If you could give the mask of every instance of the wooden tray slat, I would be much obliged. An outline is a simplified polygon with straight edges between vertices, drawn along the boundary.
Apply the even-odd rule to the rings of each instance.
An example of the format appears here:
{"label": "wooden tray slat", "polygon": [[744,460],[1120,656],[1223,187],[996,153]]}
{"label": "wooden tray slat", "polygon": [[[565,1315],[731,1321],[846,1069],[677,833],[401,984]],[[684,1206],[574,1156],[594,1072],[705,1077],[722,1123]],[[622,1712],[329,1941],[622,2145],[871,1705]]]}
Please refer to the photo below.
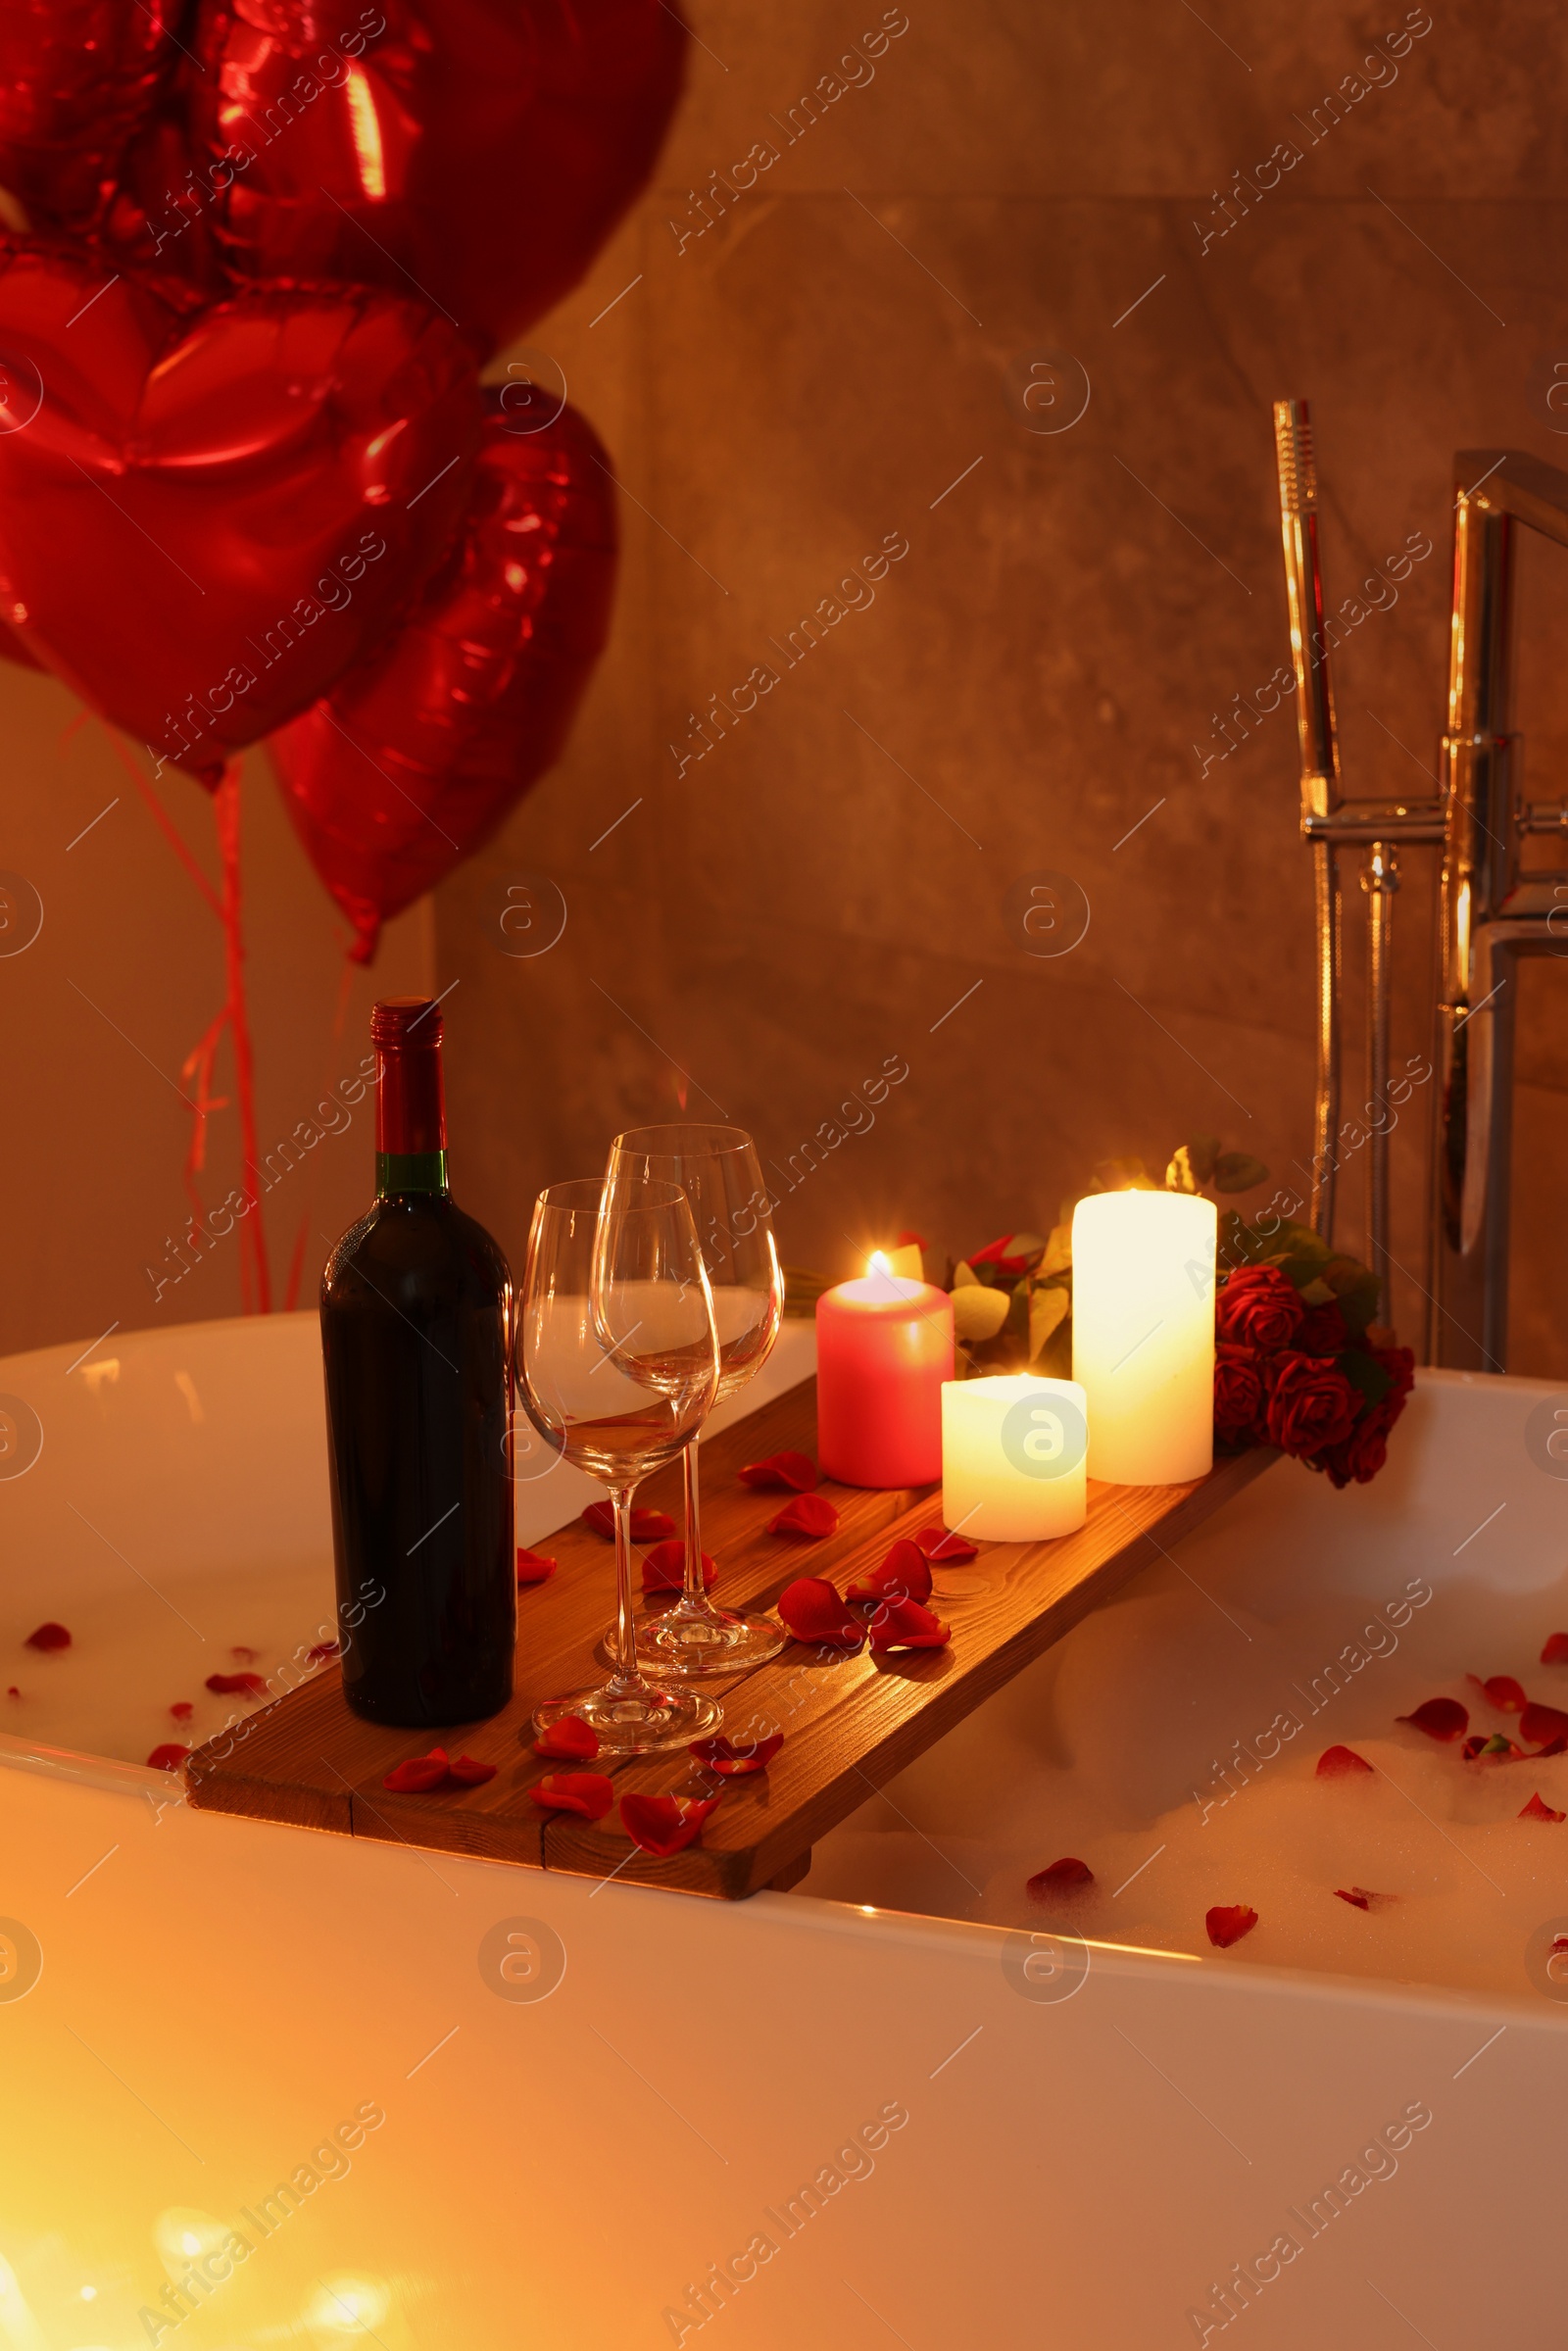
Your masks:
{"label": "wooden tray slat", "polygon": [[[792,1641],[776,1660],[706,1685],[725,1701],[727,1734],[740,1740],[783,1729],[786,1741],[767,1773],[722,1784],[682,1752],[604,1765],[622,1791],[725,1793],[698,1844],[664,1861],[633,1849],[613,1811],[598,1824],[535,1807],[527,1790],[556,1765],[532,1755],[529,1716],[542,1699],[596,1681],[605,1668],[598,1650],[613,1602],[611,1547],[576,1521],[542,1543],[560,1563],[555,1579],[521,1592],[514,1699],[492,1721],[434,1734],[377,1729],[349,1713],[335,1666],[247,1721],[226,1757],[210,1741],[186,1766],[191,1799],[196,1806],[414,1845],[735,1899],[802,1874],[812,1844],[1121,1585],[1278,1458],[1264,1448],[1218,1465],[1208,1478],[1181,1488],[1090,1487],[1090,1518],[1079,1534],[1048,1543],[987,1545],[951,1580],[979,1589],[944,1593],[942,1569],[933,1604],[954,1629],[949,1648],[891,1656],[831,1653]],[[714,1597],[733,1606],[767,1607],[797,1575],[827,1574],[841,1587],[883,1556],[894,1537],[936,1522],[933,1489],[885,1493],[821,1485],[840,1512],[840,1532],[823,1543],[787,1542],[763,1529],[787,1495],[745,1489],[735,1475],[741,1463],[782,1449],[814,1450],[814,1382],[806,1382],[704,1445],[704,1545],[721,1560]],[[381,1787],[386,1771],[436,1741],[499,1765],[496,1778],[479,1788],[395,1796]],[[678,1466],[649,1481],[638,1499],[680,1513]]]}

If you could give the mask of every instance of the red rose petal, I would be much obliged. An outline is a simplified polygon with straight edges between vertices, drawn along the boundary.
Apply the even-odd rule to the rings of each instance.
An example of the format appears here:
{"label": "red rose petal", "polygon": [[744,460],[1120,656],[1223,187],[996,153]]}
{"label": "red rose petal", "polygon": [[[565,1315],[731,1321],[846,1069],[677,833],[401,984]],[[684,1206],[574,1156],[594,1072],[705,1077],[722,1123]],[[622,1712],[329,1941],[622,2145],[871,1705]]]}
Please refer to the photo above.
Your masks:
{"label": "red rose petal", "polygon": [[243,1663],[253,1663],[260,1653],[252,1647],[242,1644],[238,1644],[231,1647],[231,1656]]}
{"label": "red rose petal", "polygon": [[1515,1678],[1505,1675],[1496,1675],[1485,1680],[1473,1674],[1467,1674],[1465,1679],[1481,1690],[1490,1704],[1498,1711],[1522,1712],[1529,1701],[1525,1690]]}
{"label": "red rose petal", "polygon": [[803,1494],[773,1516],[766,1524],[766,1532],[818,1540],[831,1535],[838,1529],[839,1515],[835,1506],[817,1494]]}
{"label": "red rose petal", "polygon": [[810,1457],[804,1452],[785,1450],[740,1468],[738,1475],[741,1481],[754,1489],[782,1489],[800,1493],[815,1490],[819,1472]]}
{"label": "red rose petal", "polygon": [[188,1722],[192,1717],[194,1709],[190,1701],[179,1701],[172,1704],[169,1711],[172,1718],[181,1723]]}
{"label": "red rose petal", "polygon": [[21,1694],[20,1690],[17,1686],[9,1686],[7,1693],[9,1697],[20,1698]]}
{"label": "red rose petal", "polygon": [[612,1783],[608,1776],[584,1772],[548,1775],[529,1791],[531,1801],[543,1809],[571,1811],[591,1820],[599,1820],[610,1810],[614,1794]]}
{"label": "red rose petal", "polygon": [[188,1757],[191,1751],[188,1745],[171,1742],[159,1744],[151,1751],[146,1760],[149,1767],[171,1772],[178,1769]]}
{"label": "red rose petal", "polygon": [[1528,1802],[1522,1807],[1518,1817],[1551,1823],[1562,1823],[1568,1814],[1547,1806],[1538,1791],[1533,1793]]}
{"label": "red rose petal", "polygon": [[928,1560],[935,1564],[956,1564],[971,1560],[978,1556],[977,1546],[959,1533],[949,1531],[941,1527],[926,1527],[917,1531],[912,1539]]}
{"label": "red rose petal", "polygon": [[65,1649],[72,1645],[72,1635],[65,1626],[53,1621],[46,1621],[38,1626],[26,1639],[24,1644],[41,1652],[51,1652]]}
{"label": "red rose petal", "polygon": [[1352,1749],[1345,1744],[1335,1744],[1323,1751],[1317,1762],[1315,1776],[1330,1778],[1359,1774],[1371,1774],[1374,1768]]}
{"label": "red rose petal", "polygon": [[1438,1697],[1425,1702],[1408,1715],[1399,1716],[1396,1719],[1419,1730],[1434,1739],[1447,1741],[1461,1737],[1468,1727],[1468,1711],[1461,1702],[1449,1697]]}
{"label": "red rose petal", "polygon": [[240,1692],[259,1693],[266,1691],[267,1685],[263,1677],[253,1672],[241,1672],[233,1674],[216,1673],[208,1677],[205,1686],[210,1691],[220,1694]]}
{"label": "red rose petal", "polygon": [[870,1641],[874,1650],[894,1650],[940,1647],[951,1641],[951,1628],[918,1601],[906,1598],[886,1601],[869,1621]]}
{"label": "red rose petal", "polygon": [[1541,1759],[1568,1751],[1568,1734],[1560,1734],[1544,1745],[1539,1748],[1534,1759]]}
{"label": "red rose petal", "polygon": [[798,1641],[829,1643],[850,1648],[858,1648],[863,1639],[862,1628],[851,1614],[837,1589],[824,1578],[807,1577],[795,1580],[782,1592],[777,1603],[778,1614],[792,1636]]}
{"label": "red rose petal", "polygon": [[782,1746],[784,1734],[777,1733],[752,1743],[737,1746],[724,1737],[718,1736],[693,1742],[688,1751],[710,1769],[725,1777],[746,1776],[765,1769]]}
{"label": "red rose petal", "polygon": [[1548,1636],[1541,1653],[1541,1663],[1545,1664],[1568,1664],[1568,1633],[1558,1632]]}
{"label": "red rose petal", "polygon": [[1541,1745],[1568,1735],[1568,1713],[1538,1701],[1526,1705],[1521,1717],[1520,1732],[1523,1739],[1533,1745]]}
{"label": "red rose petal", "polygon": [[1078,1891],[1094,1884],[1094,1873],[1083,1861],[1075,1857],[1066,1856],[1057,1860],[1033,1876],[1026,1882],[1026,1892],[1034,1901],[1045,1901],[1061,1895]]}
{"label": "red rose petal", "polygon": [[516,1579],[519,1587],[534,1585],[547,1580],[557,1572],[558,1561],[553,1557],[539,1554],[525,1546],[516,1547]]}
{"label": "red rose petal", "polygon": [[[661,1542],[643,1555],[642,1588],[645,1593],[682,1591],[684,1587],[686,1547],[684,1538],[676,1537]],[[702,1554],[703,1583],[705,1591],[711,1589],[718,1572],[715,1560],[704,1550]]]}
{"label": "red rose petal", "polygon": [[594,1729],[580,1716],[569,1714],[557,1718],[533,1743],[533,1752],[539,1756],[582,1761],[596,1758],[601,1750],[601,1743]]}
{"label": "red rose petal", "polygon": [[703,1799],[631,1793],[620,1799],[620,1819],[634,1844],[661,1859],[674,1855],[697,1838],[709,1814],[720,1799],[716,1797]]}
{"label": "red rose petal", "polygon": [[852,1601],[879,1601],[908,1598],[921,1602],[928,1600],[932,1590],[931,1569],[924,1554],[914,1541],[902,1539],[894,1543],[881,1563],[849,1586],[846,1597]]}
{"label": "red rose petal", "polygon": [[464,1786],[480,1786],[495,1778],[498,1768],[495,1764],[482,1762],[464,1753],[449,1761],[448,1772],[451,1779]]}
{"label": "red rose petal", "polygon": [[[674,1521],[666,1512],[652,1507],[634,1506],[631,1513],[631,1540],[637,1543],[654,1543],[672,1536],[675,1532]],[[613,1507],[608,1500],[586,1506],[581,1515],[582,1522],[605,1539],[612,1541],[614,1536]]]}
{"label": "red rose petal", "polygon": [[1355,1886],[1334,1889],[1337,1897],[1365,1912],[1374,1906],[1394,1901],[1398,1897]]}
{"label": "red rose petal", "polygon": [[1461,1748],[1461,1758],[1466,1761],[1473,1761],[1480,1755],[1489,1742],[1482,1735],[1472,1735],[1465,1739]]}
{"label": "red rose petal", "polygon": [[895,1239],[894,1248],[901,1249],[906,1247],[914,1247],[924,1250],[928,1245],[925,1237],[911,1229],[906,1229],[899,1232]]}
{"label": "red rose petal", "polygon": [[447,1776],[449,1759],[445,1750],[438,1746],[424,1755],[407,1759],[395,1767],[383,1777],[382,1787],[392,1792],[426,1792],[440,1786]]}
{"label": "red rose petal", "polygon": [[307,1662],[318,1663],[336,1659],[340,1653],[340,1643],[335,1638],[316,1643],[308,1652]]}
{"label": "red rose petal", "polygon": [[1205,1916],[1205,1926],[1211,1943],[1220,1948],[1229,1948],[1252,1930],[1258,1922],[1258,1913],[1248,1904],[1210,1907]]}

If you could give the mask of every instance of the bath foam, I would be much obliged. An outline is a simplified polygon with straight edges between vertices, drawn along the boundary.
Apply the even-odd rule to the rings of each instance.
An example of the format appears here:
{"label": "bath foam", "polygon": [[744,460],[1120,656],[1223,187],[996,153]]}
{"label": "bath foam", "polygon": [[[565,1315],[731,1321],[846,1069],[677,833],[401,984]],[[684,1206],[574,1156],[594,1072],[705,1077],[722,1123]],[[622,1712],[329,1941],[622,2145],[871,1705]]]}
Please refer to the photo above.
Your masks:
{"label": "bath foam", "polygon": [[[139,1764],[166,1741],[196,1746],[319,1670],[308,1661],[309,1648],[335,1634],[330,1563],[294,1561],[264,1569],[231,1569],[161,1582],[156,1593],[138,1580],[122,1592],[93,1592],[62,1605],[72,1646],[44,1655],[24,1645],[24,1628],[0,1640],[0,1694],[15,1685],[19,1696],[0,1695],[0,1734]],[[258,1694],[209,1691],[209,1675],[259,1674],[268,1688]],[[188,1720],[174,1720],[169,1709],[180,1701],[193,1706]]]}
{"label": "bath foam", "polygon": [[[1452,1383],[1416,1398],[1405,1453],[1375,1486],[1338,1495],[1296,1464],[1282,1464],[1102,1608],[820,1844],[801,1892],[1199,1954],[1218,1965],[1267,1964],[1542,1997],[1542,1937],[1568,1927],[1568,1824],[1518,1816],[1532,1798],[1568,1813],[1568,1755],[1464,1762],[1461,1739],[1437,1741],[1396,1718],[1441,1695],[1467,1708],[1469,1734],[1523,1740],[1520,1714],[1495,1708],[1468,1677],[1514,1676],[1531,1699],[1568,1710],[1568,1666],[1540,1662],[1548,1635],[1568,1627],[1568,1491],[1533,1463],[1519,1433],[1542,1392],[1521,1382]],[[1065,1854],[1083,1858],[1096,1882],[1041,1904],[1025,1884]],[[1228,1953],[1213,1951],[1203,1922],[1210,1907],[1250,1904],[1259,1924]],[[1319,1754],[1348,1744],[1373,1771],[1318,1780]],[[1390,1897],[1359,1907],[1338,1889]]]}

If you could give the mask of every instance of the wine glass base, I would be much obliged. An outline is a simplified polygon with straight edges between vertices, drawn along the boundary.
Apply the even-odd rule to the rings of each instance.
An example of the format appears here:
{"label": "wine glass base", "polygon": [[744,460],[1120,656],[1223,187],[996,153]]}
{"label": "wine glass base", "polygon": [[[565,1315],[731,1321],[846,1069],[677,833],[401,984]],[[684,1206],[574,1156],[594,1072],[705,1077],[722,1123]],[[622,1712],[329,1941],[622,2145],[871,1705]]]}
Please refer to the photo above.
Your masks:
{"label": "wine glass base", "polygon": [[681,1747],[716,1732],[724,1716],[720,1702],[694,1690],[664,1690],[643,1684],[626,1690],[605,1686],[549,1701],[537,1708],[531,1720],[536,1733],[541,1735],[564,1716],[574,1715],[589,1725],[599,1739],[601,1755],[617,1756]]}
{"label": "wine glass base", "polygon": [[789,1637],[779,1623],[769,1617],[735,1614],[706,1607],[700,1611],[682,1602],[666,1610],[644,1617],[636,1628],[638,1660],[667,1674],[697,1677],[720,1676],[745,1670],[780,1653]]}

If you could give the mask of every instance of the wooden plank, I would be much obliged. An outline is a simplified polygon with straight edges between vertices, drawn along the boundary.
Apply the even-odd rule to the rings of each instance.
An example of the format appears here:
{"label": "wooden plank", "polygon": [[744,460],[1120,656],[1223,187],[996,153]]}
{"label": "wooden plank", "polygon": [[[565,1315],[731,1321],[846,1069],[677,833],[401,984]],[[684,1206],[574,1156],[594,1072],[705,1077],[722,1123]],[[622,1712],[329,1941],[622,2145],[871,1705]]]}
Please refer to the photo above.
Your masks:
{"label": "wooden plank", "polygon": [[[200,1808],[539,1865],[545,1815],[527,1799],[529,1787],[558,1766],[531,1755],[530,1716],[542,1700],[600,1679],[607,1665],[596,1653],[613,1612],[613,1552],[611,1544],[574,1520],[539,1545],[559,1560],[554,1578],[519,1592],[515,1690],[511,1705],[491,1721],[431,1734],[378,1729],[352,1714],[342,1699],[340,1671],[334,1664],[195,1751],[185,1767],[190,1801]],[[783,1449],[815,1450],[814,1383],[808,1381],[704,1445],[704,1545],[722,1562],[714,1597],[726,1605],[767,1604],[802,1568],[802,1554],[823,1547],[767,1537],[762,1528],[788,1494],[760,1494],[738,1483],[741,1463]],[[396,1796],[380,1785],[393,1764],[437,1742],[498,1765],[497,1778],[479,1788]],[[823,1483],[841,1514],[841,1542],[853,1532],[871,1535],[908,1509],[913,1493],[853,1490]],[[638,1500],[681,1518],[681,1471],[674,1463],[645,1484]]]}
{"label": "wooden plank", "polygon": [[[554,1765],[531,1754],[530,1713],[541,1700],[595,1681],[605,1668],[600,1646],[612,1607],[612,1552],[577,1521],[542,1543],[560,1562],[555,1579],[520,1592],[516,1691],[510,1706],[489,1722],[440,1733],[440,1743],[499,1767],[482,1788],[395,1797],[381,1784],[391,1765],[436,1741],[433,1735],[376,1729],[348,1712],[335,1666],[252,1719],[225,1757],[220,1739],[196,1752],[186,1769],[195,1805],[425,1847],[731,1898],[797,1881],[814,1842],[1142,1568],[1266,1469],[1278,1455],[1264,1448],[1219,1464],[1207,1479],[1173,1489],[1092,1486],[1086,1528],[1054,1543],[982,1545],[977,1561],[938,1573],[933,1604],[954,1630],[948,1648],[887,1656],[789,1644],[777,1659],[708,1685],[725,1702],[727,1734],[741,1740],[783,1730],[786,1741],[767,1773],[725,1783],[680,1752],[606,1764],[618,1791],[725,1793],[698,1843],[665,1861],[636,1851],[613,1811],[598,1824],[535,1807],[528,1791]],[[785,1448],[814,1450],[814,1383],[807,1382],[704,1445],[705,1545],[721,1560],[715,1597],[729,1605],[767,1608],[797,1575],[827,1574],[841,1587],[882,1558],[895,1537],[937,1522],[933,1489],[879,1494],[821,1483],[840,1512],[840,1531],[822,1543],[790,1543],[763,1530],[785,1496],[744,1488],[735,1474],[743,1461]],[[679,1472],[676,1466],[651,1481],[639,1498],[679,1515]]]}

